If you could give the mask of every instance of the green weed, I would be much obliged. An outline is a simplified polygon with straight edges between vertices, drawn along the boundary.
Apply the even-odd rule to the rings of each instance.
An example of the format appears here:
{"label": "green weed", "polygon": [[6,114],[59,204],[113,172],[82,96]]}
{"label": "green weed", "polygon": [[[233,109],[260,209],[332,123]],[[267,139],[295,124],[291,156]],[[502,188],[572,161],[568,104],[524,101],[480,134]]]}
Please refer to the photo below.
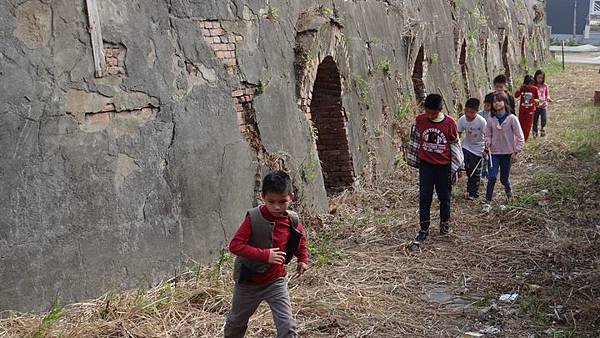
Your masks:
{"label": "green weed", "polygon": [[439,60],[439,54],[435,52],[433,52],[430,57],[430,64],[434,64],[438,62]]}
{"label": "green weed", "polygon": [[543,173],[533,177],[532,184],[536,190],[540,190],[544,189],[548,190],[548,195],[550,199],[559,204],[576,202],[580,189],[577,180],[575,177],[557,173]]}
{"label": "green weed", "polygon": [[384,59],[375,65],[375,67],[376,71],[380,71],[384,74],[383,75],[389,79],[393,78],[392,77],[391,63],[389,59]]}
{"label": "green weed", "polygon": [[528,193],[530,194],[525,194],[517,196],[514,197],[510,199],[509,204],[510,206],[517,207],[525,208],[531,206],[542,198],[540,194],[534,193]]}
{"label": "green weed", "polygon": [[256,86],[255,91],[255,95],[260,95],[264,93],[266,89],[269,85],[270,84],[270,80],[264,80],[266,81],[259,80]]}
{"label": "green weed", "polygon": [[559,73],[562,72],[562,63],[556,60],[551,60],[541,67],[541,69],[545,71],[546,77],[546,79],[550,78]]}
{"label": "green weed", "polygon": [[324,6],[320,6],[319,9],[319,14],[325,17],[331,17],[333,14],[333,9],[329,7]]}
{"label": "green weed", "polygon": [[49,312],[45,315],[37,329],[33,335],[33,338],[42,338],[46,336],[46,332],[62,317],[64,312],[64,308],[60,304],[59,300],[54,300],[52,307]]}
{"label": "green weed", "polygon": [[592,159],[600,150],[600,129],[593,127],[600,116],[600,108],[591,106],[587,106],[577,111],[572,113],[570,117],[573,119],[572,125],[568,128],[564,128],[561,137],[567,143],[569,152],[573,155],[581,159]]}
{"label": "green weed", "polygon": [[274,20],[278,20],[279,18],[279,8],[277,7],[269,7],[266,17],[267,19]]}
{"label": "green weed", "polygon": [[359,96],[360,102],[360,103],[368,109],[370,109],[372,102],[369,93],[370,84],[369,83],[365,78],[360,75],[356,75],[354,78],[354,84],[356,91],[357,95]]}

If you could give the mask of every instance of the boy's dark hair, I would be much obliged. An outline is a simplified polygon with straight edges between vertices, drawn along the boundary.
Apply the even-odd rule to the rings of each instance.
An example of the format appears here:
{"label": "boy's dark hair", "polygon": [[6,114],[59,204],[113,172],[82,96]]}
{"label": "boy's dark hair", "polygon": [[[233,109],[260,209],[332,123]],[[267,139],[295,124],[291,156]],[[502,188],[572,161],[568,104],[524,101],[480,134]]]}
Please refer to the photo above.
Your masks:
{"label": "boy's dark hair", "polygon": [[523,84],[527,85],[531,85],[535,84],[535,82],[534,77],[528,74],[526,75],[525,75]]}
{"label": "boy's dark hair", "polygon": [[493,81],[494,84],[507,84],[508,82],[507,77],[503,74],[499,74],[501,75],[496,76]]}
{"label": "boy's dark hair", "polygon": [[[509,101],[508,95],[502,92],[497,92],[493,94],[494,101],[495,100],[504,102],[504,105],[505,109],[504,109],[509,116],[512,112]],[[496,111],[493,104],[492,103],[491,111],[494,116],[499,111]]]}
{"label": "boy's dark hair", "polygon": [[465,108],[470,108],[476,110],[478,110],[480,106],[480,100],[476,98],[470,98],[466,101],[465,106]]}
{"label": "boy's dark hair", "polygon": [[262,185],[262,195],[269,193],[288,194],[293,191],[292,182],[290,176],[286,173],[282,171],[274,171],[269,173],[264,177]]}
{"label": "boy's dark hair", "polygon": [[494,93],[490,93],[486,95],[484,99],[484,103],[488,103],[491,104],[493,103],[493,99]]}
{"label": "boy's dark hair", "polygon": [[534,83],[537,82],[537,79],[539,75],[542,75],[542,84],[546,83],[545,82],[545,72],[543,70],[539,69],[535,72],[534,77]]}
{"label": "boy's dark hair", "polygon": [[443,99],[441,95],[437,94],[429,94],[425,99],[424,103],[423,104],[424,108],[435,110],[437,111],[441,111],[443,106]]}

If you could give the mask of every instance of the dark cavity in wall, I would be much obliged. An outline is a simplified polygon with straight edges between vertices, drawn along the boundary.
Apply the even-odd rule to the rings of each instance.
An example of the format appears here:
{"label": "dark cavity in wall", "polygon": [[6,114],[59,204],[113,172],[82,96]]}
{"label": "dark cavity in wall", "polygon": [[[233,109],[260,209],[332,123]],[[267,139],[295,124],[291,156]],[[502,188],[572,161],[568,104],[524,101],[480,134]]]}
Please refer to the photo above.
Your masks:
{"label": "dark cavity in wall", "polygon": [[526,42],[526,37],[524,36],[522,37],[521,46],[521,56],[524,60],[526,57],[526,50],[525,46]]}
{"label": "dark cavity in wall", "polygon": [[467,97],[470,97],[470,94],[468,80],[468,67],[466,59],[467,55],[467,44],[465,39],[462,44],[459,58],[459,62],[461,69],[462,74],[465,93]]}
{"label": "dark cavity in wall", "polygon": [[502,63],[503,61],[505,75],[510,84],[511,81],[511,73],[509,61],[508,56],[508,45],[509,43],[508,36],[505,36],[504,41],[502,45]]}
{"label": "dark cavity in wall", "polygon": [[484,54],[484,64],[486,75],[489,79],[489,73],[488,54],[488,42],[487,38],[486,38],[483,44]]}
{"label": "dark cavity in wall", "polygon": [[413,86],[415,94],[415,97],[418,103],[422,103],[425,99],[426,94],[424,80],[423,82],[424,70],[424,48],[425,47],[421,46],[417,55],[414,66],[412,76]]}
{"label": "dark cavity in wall", "polygon": [[355,180],[353,165],[347,134],[347,125],[342,106],[341,95],[341,86],[340,75],[336,64],[332,57],[328,55],[319,66],[312,93],[312,100],[310,106],[311,120],[317,132],[316,145],[324,176],[325,187],[328,192],[338,191],[352,186]]}

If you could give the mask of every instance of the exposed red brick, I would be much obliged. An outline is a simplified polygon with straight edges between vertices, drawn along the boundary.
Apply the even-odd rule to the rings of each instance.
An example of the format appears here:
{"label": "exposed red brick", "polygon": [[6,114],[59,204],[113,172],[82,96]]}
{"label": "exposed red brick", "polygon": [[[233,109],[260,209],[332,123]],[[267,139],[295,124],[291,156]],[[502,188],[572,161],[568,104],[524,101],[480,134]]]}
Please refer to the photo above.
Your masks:
{"label": "exposed red brick", "polygon": [[342,112],[340,75],[337,66],[331,57],[327,57],[319,66],[312,93],[303,102],[305,111],[310,111],[310,118],[317,131],[317,137],[316,144],[324,173],[325,186],[328,190],[349,187],[353,185],[355,179],[352,162],[352,158],[349,147],[345,117]]}
{"label": "exposed red brick", "polygon": [[219,36],[224,34],[224,30],[220,28],[212,28],[214,29],[210,29],[210,35],[213,36]]}

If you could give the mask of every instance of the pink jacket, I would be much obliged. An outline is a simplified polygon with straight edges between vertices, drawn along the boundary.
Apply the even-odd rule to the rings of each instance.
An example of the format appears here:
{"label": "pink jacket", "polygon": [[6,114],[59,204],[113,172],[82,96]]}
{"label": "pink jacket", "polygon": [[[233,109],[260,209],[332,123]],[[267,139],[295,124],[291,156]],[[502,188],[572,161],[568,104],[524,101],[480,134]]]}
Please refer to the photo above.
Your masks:
{"label": "pink jacket", "polygon": [[535,85],[537,86],[539,99],[542,103],[537,107],[540,108],[544,108],[544,109],[548,107],[547,101],[552,98],[550,98],[549,89],[547,84],[543,84],[539,85]]}
{"label": "pink jacket", "polygon": [[500,126],[497,118],[493,117],[488,118],[485,130],[485,142],[492,155],[512,154],[516,152],[520,152],[525,144],[524,135],[517,117],[511,113]]}

